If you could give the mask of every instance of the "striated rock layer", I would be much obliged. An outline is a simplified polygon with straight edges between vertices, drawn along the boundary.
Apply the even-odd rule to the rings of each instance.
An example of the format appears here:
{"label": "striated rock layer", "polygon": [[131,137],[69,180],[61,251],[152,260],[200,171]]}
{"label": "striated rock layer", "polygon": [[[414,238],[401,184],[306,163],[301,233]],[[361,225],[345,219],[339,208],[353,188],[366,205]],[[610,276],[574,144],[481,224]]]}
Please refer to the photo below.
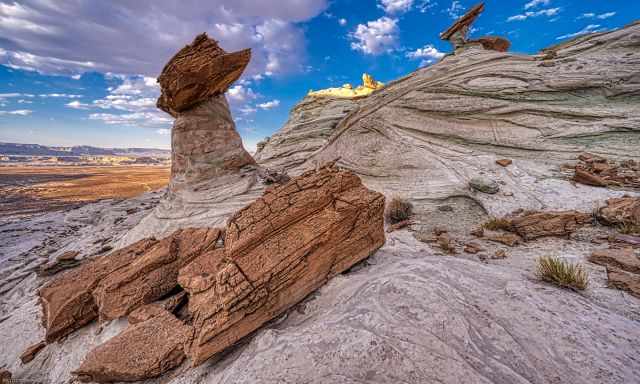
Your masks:
{"label": "striated rock layer", "polygon": [[384,196],[367,189],[354,174],[331,167],[325,167],[317,171],[307,172],[283,185],[270,189],[259,199],[233,216],[227,226],[224,251],[217,250],[204,254],[180,272],[179,282],[190,295],[189,310],[193,316],[194,338],[188,350],[193,365],[199,365],[210,357],[222,351],[301,300],[334,276],[367,257],[384,244],[385,239],[383,227]]}

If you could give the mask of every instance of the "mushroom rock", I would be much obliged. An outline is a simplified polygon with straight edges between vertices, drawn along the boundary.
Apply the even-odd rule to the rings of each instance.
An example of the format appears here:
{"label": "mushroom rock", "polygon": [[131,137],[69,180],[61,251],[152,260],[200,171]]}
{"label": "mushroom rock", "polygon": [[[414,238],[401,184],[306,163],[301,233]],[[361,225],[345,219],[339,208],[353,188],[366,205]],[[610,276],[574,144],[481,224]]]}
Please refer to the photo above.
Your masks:
{"label": "mushroom rock", "polygon": [[159,205],[120,241],[119,246],[124,246],[145,237],[167,235],[180,228],[224,225],[225,218],[258,197],[262,188],[257,182],[256,162],[243,146],[241,138],[237,131],[224,93],[242,73],[250,59],[250,49],[227,54],[216,42],[202,33],[194,39],[193,43],[183,48],[167,63],[158,79],[161,89],[161,95],[156,103],[158,107],[175,117],[172,133],[172,164],[170,181],[167,193]]}

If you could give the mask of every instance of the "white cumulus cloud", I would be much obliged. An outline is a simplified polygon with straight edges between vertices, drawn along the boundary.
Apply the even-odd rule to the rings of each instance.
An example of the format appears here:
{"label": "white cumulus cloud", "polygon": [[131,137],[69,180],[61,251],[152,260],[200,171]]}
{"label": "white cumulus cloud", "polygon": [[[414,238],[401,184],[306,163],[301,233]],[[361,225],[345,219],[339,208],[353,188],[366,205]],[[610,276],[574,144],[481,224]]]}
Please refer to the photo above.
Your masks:
{"label": "white cumulus cloud", "polygon": [[511,22],[512,21],[519,21],[534,17],[545,16],[549,17],[557,15],[561,9],[558,7],[556,8],[544,9],[537,11],[529,11],[524,13],[508,17],[507,21]]}
{"label": "white cumulus cloud", "polygon": [[378,7],[384,10],[384,12],[389,14],[402,13],[410,11],[413,5],[413,0],[380,0]]}
{"label": "white cumulus cloud", "polygon": [[258,104],[258,107],[264,110],[267,110],[275,108],[279,106],[280,105],[280,101],[276,99],[263,103]]}
{"label": "white cumulus cloud", "polygon": [[551,0],[532,0],[530,1],[524,5],[524,8],[525,10],[539,6],[545,6],[549,5],[550,1]]}
{"label": "white cumulus cloud", "polygon": [[351,47],[354,50],[359,51],[365,54],[375,55],[392,51],[396,46],[399,34],[399,29],[397,23],[399,20],[385,16],[376,20],[370,21],[366,24],[359,24],[354,32],[350,36],[352,40]]}
{"label": "white cumulus cloud", "polygon": [[441,59],[445,54],[430,44],[428,44],[421,48],[406,53],[406,57],[413,60],[422,59],[420,66],[424,66],[432,63],[437,60]]}

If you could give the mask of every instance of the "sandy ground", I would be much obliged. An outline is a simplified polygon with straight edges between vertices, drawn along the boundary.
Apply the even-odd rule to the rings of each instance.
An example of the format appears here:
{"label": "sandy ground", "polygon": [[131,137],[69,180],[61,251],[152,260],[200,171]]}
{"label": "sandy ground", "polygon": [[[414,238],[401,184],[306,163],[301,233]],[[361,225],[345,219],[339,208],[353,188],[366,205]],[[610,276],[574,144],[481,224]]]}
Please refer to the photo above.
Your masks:
{"label": "sandy ground", "polygon": [[142,166],[106,166],[102,167],[90,166],[5,166],[0,168],[0,216],[21,215],[72,207],[105,199],[122,198],[129,198],[167,186],[169,179],[170,169],[166,167]]}

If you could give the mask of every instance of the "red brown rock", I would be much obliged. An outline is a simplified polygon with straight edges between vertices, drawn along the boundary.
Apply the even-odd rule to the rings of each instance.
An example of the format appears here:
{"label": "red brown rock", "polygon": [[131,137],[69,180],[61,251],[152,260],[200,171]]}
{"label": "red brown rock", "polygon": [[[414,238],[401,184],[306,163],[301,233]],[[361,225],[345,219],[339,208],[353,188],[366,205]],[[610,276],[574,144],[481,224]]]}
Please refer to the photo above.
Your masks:
{"label": "red brown rock", "polygon": [[506,251],[503,249],[498,249],[500,250],[496,250],[495,254],[492,257],[492,259],[503,259],[507,257]]}
{"label": "red brown rock", "polygon": [[500,160],[496,160],[496,163],[501,166],[503,167],[507,167],[508,165],[512,164],[512,160],[508,159],[498,159]]}
{"label": "red brown rock", "polygon": [[590,262],[608,267],[612,267],[618,269],[633,273],[640,274],[640,259],[631,248],[624,248],[622,249],[614,249],[598,250],[594,251],[588,259]]}
{"label": "red brown rock", "polygon": [[4,369],[0,369],[0,384],[11,384],[12,375],[10,371]]}
{"label": "red brown rock", "polygon": [[456,48],[463,46],[467,41],[467,36],[470,26],[477,18],[484,9],[484,3],[479,3],[470,9],[467,13],[456,20],[456,22],[445,31],[440,34],[440,38],[443,40],[449,40],[454,46]]}
{"label": "red brown rock", "polygon": [[466,243],[463,249],[464,252],[472,254],[476,254],[484,250],[478,243],[472,242],[468,242],[470,243]]}
{"label": "red brown rock", "polygon": [[506,52],[509,50],[511,43],[505,38],[497,36],[484,36],[469,42],[477,42],[481,44],[484,49],[497,51],[500,52]]}
{"label": "red brown rock", "polygon": [[573,180],[578,183],[594,186],[603,187],[607,186],[607,182],[601,177],[597,175],[591,173],[581,168],[575,168],[575,174]]}
{"label": "red brown rock", "polygon": [[397,223],[392,224],[388,227],[387,232],[390,233],[397,230],[404,228],[411,224],[413,222],[410,220],[404,220]]}
{"label": "red brown rock", "polygon": [[580,227],[594,222],[591,214],[574,211],[561,211],[559,212],[525,212],[519,216],[510,219],[511,229],[525,240],[529,240],[545,236],[565,236],[570,234]]}
{"label": "red brown rock", "polygon": [[29,347],[22,353],[20,357],[22,364],[26,364],[33,360],[40,351],[46,346],[46,341],[42,341]]}
{"label": "red brown rock", "polygon": [[163,311],[145,321],[131,325],[123,332],[89,352],[78,369],[73,372],[83,382],[137,381],[155,377],[181,364],[185,357],[184,345],[191,336],[193,330],[167,311]]}
{"label": "red brown rock", "polygon": [[224,93],[232,83],[238,79],[251,59],[251,50],[247,49],[229,54],[219,47],[217,42],[204,33],[197,36],[191,44],[184,47],[167,63],[158,79],[161,89],[161,93],[156,106],[175,117],[181,112],[192,108],[199,103]]}
{"label": "red brown rock", "polygon": [[621,198],[614,198],[606,200],[606,206],[599,209],[597,215],[599,220],[603,221],[609,225],[632,226],[640,227],[640,198],[636,197],[623,197]]}
{"label": "red brown rock", "polygon": [[46,331],[45,338],[47,342],[52,342],[65,336],[74,330],[79,328],[96,318],[98,314],[98,309],[93,297],[92,292],[101,280],[111,273],[130,264],[137,258],[158,242],[154,239],[144,239],[120,250],[98,258],[64,274],[45,285],[39,292],[40,300],[43,310],[43,325]]}
{"label": "red brown rock", "polygon": [[194,337],[187,350],[193,365],[198,365],[228,347],[298,302],[329,279],[367,257],[384,244],[384,195],[366,189],[356,175],[329,165],[303,174],[286,183],[267,190],[263,196],[231,217],[227,227],[224,252],[214,250],[198,258],[180,272],[179,283],[190,293],[189,310],[193,317]]}
{"label": "red brown rock", "polygon": [[438,235],[437,236],[437,243],[440,248],[444,251],[450,254],[456,254],[455,244],[453,240],[450,235],[446,232],[443,232]]}
{"label": "red brown rock", "polygon": [[489,234],[485,234],[485,238],[488,240],[500,243],[507,245],[511,247],[522,243],[522,238],[516,234],[510,233],[491,233]]}
{"label": "red brown rock", "polygon": [[80,254],[76,251],[68,251],[57,257],[54,262],[42,265],[37,272],[38,276],[47,276],[55,274],[63,270],[68,269],[75,267],[80,264],[80,261],[74,258]]}
{"label": "red brown rock", "polygon": [[640,298],[640,274],[631,273],[615,268],[607,267],[607,271],[608,285],[609,287],[629,292],[632,295]]}
{"label": "red brown rock", "polygon": [[127,265],[111,273],[100,281],[93,292],[94,299],[99,308],[99,315],[101,320],[109,320],[125,316],[138,307],[152,302],[167,294],[177,286],[178,273],[180,269],[202,253],[214,248],[221,233],[220,229],[196,229],[190,228],[175,232],[170,236],[156,243],[141,256]]}
{"label": "red brown rock", "polygon": [[169,298],[162,301],[141,306],[129,313],[128,318],[129,324],[135,324],[149,319],[164,313],[166,311],[173,313],[182,305],[187,301],[187,293],[183,291],[175,295],[174,295]]}

